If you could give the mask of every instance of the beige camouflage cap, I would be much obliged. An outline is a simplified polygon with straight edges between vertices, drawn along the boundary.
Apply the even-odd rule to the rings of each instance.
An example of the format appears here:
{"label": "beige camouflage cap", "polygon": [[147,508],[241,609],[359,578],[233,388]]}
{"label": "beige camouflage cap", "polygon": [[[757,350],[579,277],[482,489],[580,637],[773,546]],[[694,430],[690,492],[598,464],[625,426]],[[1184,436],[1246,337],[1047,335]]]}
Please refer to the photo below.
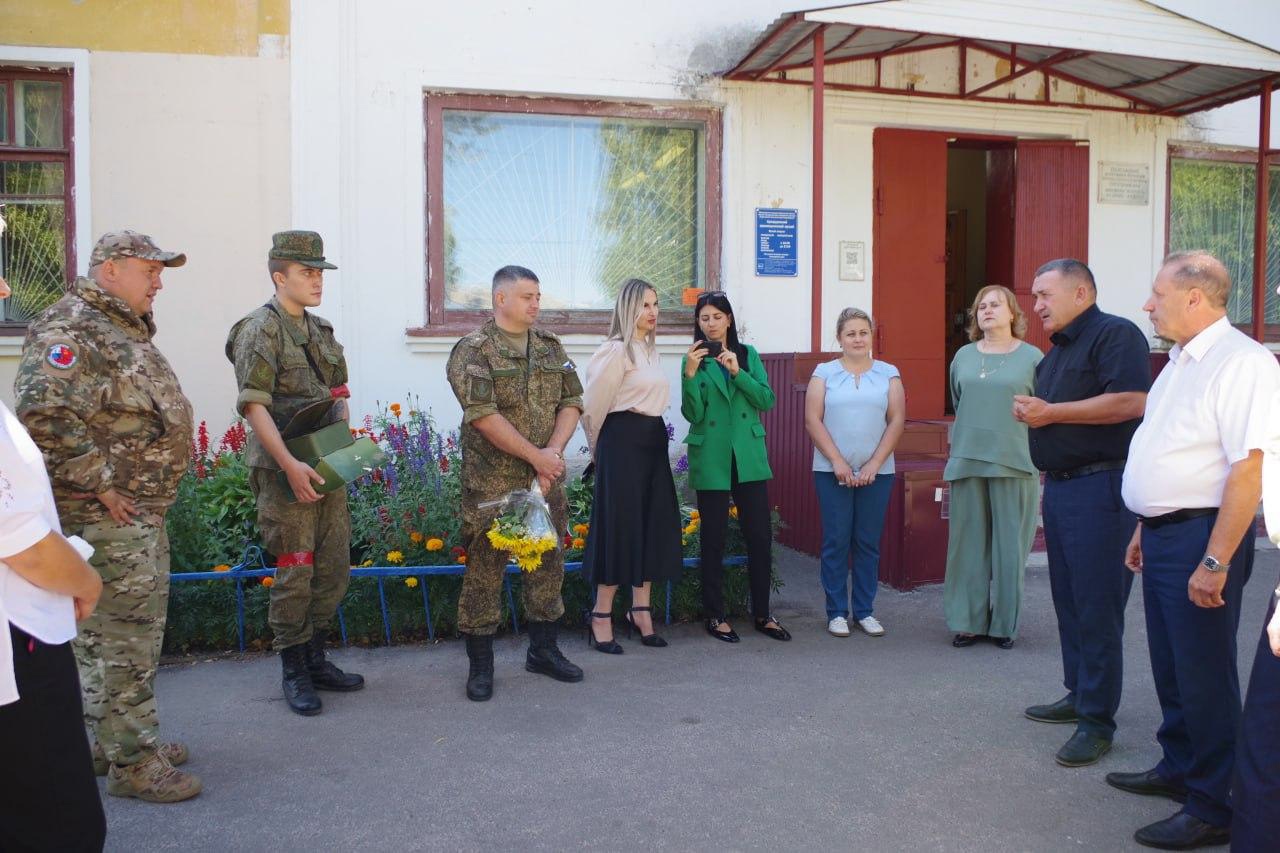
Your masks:
{"label": "beige camouflage cap", "polygon": [[323,252],[323,241],[318,233],[311,231],[285,231],[275,233],[272,238],[273,245],[268,257],[272,260],[293,261],[314,269],[338,269],[335,265],[326,261]]}
{"label": "beige camouflage cap", "polygon": [[111,259],[129,257],[163,262],[166,267],[176,267],[184,265],[187,259],[184,253],[163,251],[156,246],[151,237],[131,230],[106,232],[99,239],[92,251],[89,263],[90,268]]}

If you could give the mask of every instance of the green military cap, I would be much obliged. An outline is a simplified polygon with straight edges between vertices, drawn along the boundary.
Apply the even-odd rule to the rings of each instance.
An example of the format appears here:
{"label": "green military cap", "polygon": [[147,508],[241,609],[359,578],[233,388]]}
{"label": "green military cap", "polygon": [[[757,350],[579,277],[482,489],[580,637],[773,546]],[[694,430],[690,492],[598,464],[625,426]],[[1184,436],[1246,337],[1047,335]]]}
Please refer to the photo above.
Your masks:
{"label": "green military cap", "polygon": [[184,265],[187,259],[184,253],[163,251],[157,247],[151,237],[131,230],[110,231],[101,236],[92,250],[89,263],[90,268],[108,260],[127,257],[133,257],[145,260],[161,261],[167,267],[176,267]]}
{"label": "green military cap", "polygon": [[272,238],[273,244],[269,254],[269,259],[291,261],[316,269],[338,269],[335,265],[327,262],[324,256],[322,239],[318,233],[311,231],[285,231],[275,233]]}

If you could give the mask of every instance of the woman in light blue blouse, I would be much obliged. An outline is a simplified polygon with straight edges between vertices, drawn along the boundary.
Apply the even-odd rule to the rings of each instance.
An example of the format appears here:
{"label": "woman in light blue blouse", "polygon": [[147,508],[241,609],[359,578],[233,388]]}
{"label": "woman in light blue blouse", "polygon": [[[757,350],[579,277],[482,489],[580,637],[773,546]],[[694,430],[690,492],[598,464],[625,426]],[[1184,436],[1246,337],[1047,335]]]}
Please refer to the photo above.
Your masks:
{"label": "woman in light blue blouse", "polygon": [[[806,390],[805,426],[815,446],[813,469],[822,523],[821,578],[826,597],[828,631],[835,636],[848,637],[850,611],[860,629],[872,636],[882,636],[885,630],[872,613],[878,578],[879,544],[894,476],[893,452],[905,426],[905,395],[897,368],[872,358],[871,348],[873,328],[870,316],[858,308],[845,308],[835,326],[842,357],[817,367]],[[852,609],[849,596],[849,557],[853,554]]]}

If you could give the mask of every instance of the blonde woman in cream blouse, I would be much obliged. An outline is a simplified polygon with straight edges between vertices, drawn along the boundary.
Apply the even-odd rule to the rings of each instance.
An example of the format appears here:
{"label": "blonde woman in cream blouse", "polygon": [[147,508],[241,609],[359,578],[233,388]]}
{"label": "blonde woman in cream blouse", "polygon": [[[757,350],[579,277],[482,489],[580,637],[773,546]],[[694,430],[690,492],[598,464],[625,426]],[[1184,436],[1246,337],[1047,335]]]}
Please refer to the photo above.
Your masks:
{"label": "blonde woman in cream blouse", "polygon": [[590,642],[602,653],[621,654],[624,649],[613,639],[612,614],[615,593],[621,584],[631,587],[631,605],[626,618],[639,632],[644,646],[663,647],[667,642],[654,631],[650,598],[652,582],[678,579],[682,568],[679,510],[668,455],[668,436],[662,415],[669,405],[670,385],[661,368],[655,337],[658,313],[657,290],[641,279],[629,279],[623,286],[616,301],[608,337],[587,365],[583,421],[595,466],[593,505],[583,559],[583,576],[596,588],[595,603],[589,619]]}

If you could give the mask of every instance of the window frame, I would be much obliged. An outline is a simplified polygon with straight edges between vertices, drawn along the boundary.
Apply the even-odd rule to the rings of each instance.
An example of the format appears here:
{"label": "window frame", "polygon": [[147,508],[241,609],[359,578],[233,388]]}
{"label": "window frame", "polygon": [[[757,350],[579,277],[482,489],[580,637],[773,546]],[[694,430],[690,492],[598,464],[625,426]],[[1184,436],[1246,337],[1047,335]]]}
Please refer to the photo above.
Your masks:
{"label": "window frame", "polygon": [[[1258,149],[1231,147],[1214,147],[1199,145],[1170,143],[1167,147],[1165,183],[1165,210],[1164,257],[1168,256],[1170,249],[1172,206],[1172,169],[1174,160],[1203,161],[1251,166],[1256,170],[1258,163]],[[1264,323],[1264,343],[1280,343],[1280,323]],[[1253,333],[1252,323],[1241,324],[1233,322],[1232,326],[1250,337]],[[1266,158],[1268,168],[1272,170],[1280,168],[1277,155],[1273,154]],[[1252,278],[1250,278],[1250,292],[1252,292]]]}
{"label": "window frame", "polygon": [[[69,287],[76,277],[76,229],[74,133],[75,129],[74,86],[74,68],[41,68],[35,69],[8,64],[0,64],[0,82],[4,87],[7,111],[4,140],[0,140],[0,159],[12,162],[47,162],[62,163],[64,170],[64,203],[65,287]],[[16,123],[16,84],[20,81],[59,82],[63,88],[62,148],[33,148],[18,145],[15,137]],[[25,335],[28,323],[0,318],[0,337]]]}
{"label": "window frame", "polygon": [[[407,329],[407,334],[418,337],[457,336],[474,330],[492,315],[486,310],[446,309],[444,272],[443,111],[501,112],[574,117],[625,118],[700,123],[703,127],[703,157],[705,176],[703,208],[704,284],[708,290],[720,287],[721,247],[721,172],[722,116],[719,108],[657,105],[604,101],[474,94],[428,93],[424,95],[426,189],[425,194],[426,233],[425,238],[425,323]],[[609,324],[610,310],[576,309],[541,311],[538,325],[559,334],[600,333]],[[692,318],[670,309],[660,314],[658,333],[688,332]],[[511,263],[520,263],[520,258],[512,258]]]}

